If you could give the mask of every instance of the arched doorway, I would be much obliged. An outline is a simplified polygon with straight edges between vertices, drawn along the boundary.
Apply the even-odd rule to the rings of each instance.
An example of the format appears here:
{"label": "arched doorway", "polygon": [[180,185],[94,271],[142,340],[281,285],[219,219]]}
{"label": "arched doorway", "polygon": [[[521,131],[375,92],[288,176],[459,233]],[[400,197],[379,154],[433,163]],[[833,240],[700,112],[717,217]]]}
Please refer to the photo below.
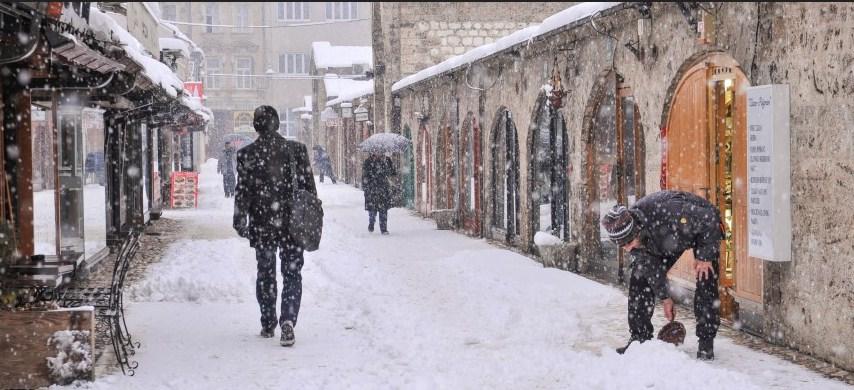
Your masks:
{"label": "arched doorway", "polygon": [[531,226],[530,244],[533,245],[534,234],[542,231],[564,240],[569,238],[567,166],[567,153],[568,147],[566,126],[563,114],[550,105],[545,93],[541,93],[536,102],[532,123],[536,126],[529,133],[529,167],[530,171],[528,183]]}
{"label": "arched doorway", "polygon": [[[689,64],[674,88],[662,134],[666,147],[663,154],[662,187],[692,192],[705,197],[719,208],[725,227],[725,239],[722,243],[719,274],[722,293],[721,315],[729,315],[733,308],[729,292],[757,303],[762,303],[762,261],[747,256],[747,161],[746,100],[745,89],[750,83],[735,61],[723,53],[713,53]],[[670,277],[693,284],[691,264],[693,255],[690,251],[685,253],[671,272]]]}
{"label": "arched doorway", "polygon": [[591,243],[598,246],[591,252],[601,255],[603,263],[592,271],[600,271],[608,276],[615,274],[619,282],[623,283],[626,264],[626,254],[608,239],[608,234],[600,223],[601,216],[616,204],[633,205],[644,193],[644,166],[645,156],[643,131],[640,125],[640,114],[631,89],[616,71],[611,70],[604,73],[599,79],[591,95],[592,110],[585,120],[585,129],[587,141],[586,158],[587,162],[586,177],[589,190],[586,223],[592,230],[592,235],[588,235]]}
{"label": "arched doorway", "polygon": [[460,140],[461,144],[458,161],[461,166],[460,182],[458,186],[461,190],[459,217],[463,229],[470,235],[480,235],[481,227],[481,186],[482,168],[480,134],[480,128],[476,118],[472,112],[468,112],[461,128]]}
{"label": "arched doorway", "polygon": [[[415,196],[415,171],[414,152],[412,147],[406,149],[403,155],[402,169],[403,185],[403,195],[405,208],[414,208]],[[413,146],[412,139],[411,129],[407,123],[403,129],[403,134],[411,143]]]}
{"label": "arched doorway", "polygon": [[427,128],[425,121],[422,120],[419,126],[418,148],[416,157],[418,161],[417,178],[417,197],[418,209],[424,216],[428,216],[433,208],[432,185],[432,167],[433,163],[432,142],[429,130]]}
{"label": "arched doorway", "polygon": [[491,178],[491,220],[494,231],[493,236],[503,237],[508,243],[512,243],[519,234],[519,208],[520,204],[519,189],[519,148],[517,136],[517,130],[513,121],[511,111],[503,107],[497,112],[491,136],[491,154],[492,158],[490,170]]}

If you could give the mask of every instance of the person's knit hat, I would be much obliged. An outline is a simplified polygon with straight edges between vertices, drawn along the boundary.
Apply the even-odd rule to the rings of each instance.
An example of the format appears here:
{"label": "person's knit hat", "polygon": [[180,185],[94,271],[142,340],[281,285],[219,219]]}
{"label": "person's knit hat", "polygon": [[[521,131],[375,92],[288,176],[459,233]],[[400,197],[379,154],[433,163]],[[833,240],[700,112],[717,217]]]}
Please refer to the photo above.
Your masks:
{"label": "person's knit hat", "polygon": [[624,205],[616,205],[602,217],[602,224],[608,233],[610,240],[617,245],[622,247],[632,241],[639,234],[639,225],[630,211]]}
{"label": "person's knit hat", "polygon": [[263,105],[256,108],[254,112],[253,125],[256,131],[261,134],[275,132],[280,127],[278,112],[272,107],[267,105]]}

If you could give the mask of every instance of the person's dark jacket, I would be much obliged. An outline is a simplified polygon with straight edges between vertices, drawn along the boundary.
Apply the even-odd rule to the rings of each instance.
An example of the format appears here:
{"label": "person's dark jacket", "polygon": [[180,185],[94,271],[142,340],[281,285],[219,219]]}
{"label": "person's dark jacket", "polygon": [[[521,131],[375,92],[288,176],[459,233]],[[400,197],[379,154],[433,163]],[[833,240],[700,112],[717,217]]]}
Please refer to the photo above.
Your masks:
{"label": "person's dark jacket", "polygon": [[667,190],[651,194],[637,201],[629,210],[633,215],[636,222],[640,224],[640,235],[641,247],[630,251],[633,258],[633,276],[646,279],[659,299],[665,299],[669,296],[666,273],[676,262],[685,250],[692,249],[696,260],[717,262],[720,252],[720,242],[723,238],[722,225],[717,208],[705,199],[691,193],[678,191]]}
{"label": "person's dark jacket", "polygon": [[317,166],[322,169],[327,169],[331,168],[331,162],[328,154],[324,150],[320,149],[315,149],[315,156],[314,161]]}
{"label": "person's dark jacket", "polygon": [[[237,151],[237,165],[238,179],[235,194],[234,227],[240,236],[250,240],[250,245],[256,248],[260,245],[285,245],[292,241],[288,233],[288,224],[293,196],[294,188],[307,190],[317,195],[307,150],[304,144],[287,140],[275,132],[267,134],[263,134],[254,142]],[[296,171],[292,172],[291,157]]]}
{"label": "person's dark jacket", "polygon": [[221,173],[224,177],[225,180],[233,179],[235,172],[235,166],[236,150],[232,147],[227,147],[223,149],[220,160],[218,162],[218,173]]}
{"label": "person's dark jacket", "polygon": [[362,186],[365,198],[365,210],[387,210],[391,207],[392,195],[388,177],[397,174],[390,158],[386,157],[372,156],[367,158],[363,164],[362,171]]}

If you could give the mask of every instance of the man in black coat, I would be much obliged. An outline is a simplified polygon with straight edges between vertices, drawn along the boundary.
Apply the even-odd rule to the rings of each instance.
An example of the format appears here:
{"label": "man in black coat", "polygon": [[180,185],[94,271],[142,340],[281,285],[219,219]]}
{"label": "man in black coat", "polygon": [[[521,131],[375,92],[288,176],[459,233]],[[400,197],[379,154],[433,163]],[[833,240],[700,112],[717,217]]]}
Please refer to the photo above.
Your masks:
{"label": "man in black coat", "polygon": [[373,153],[363,162],[362,173],[362,186],[365,198],[365,208],[369,214],[369,222],[368,231],[373,233],[376,214],[379,214],[379,222],[382,235],[388,235],[387,224],[387,211],[391,206],[392,196],[388,178],[396,174],[395,169],[389,156],[384,158],[377,153]]}
{"label": "man in black coat", "polygon": [[[672,321],[676,318],[668,286],[667,273],[686,249],[693,249],[696,284],[694,303],[694,311],[697,323],[696,334],[699,339],[697,359],[710,360],[714,359],[713,344],[719,325],[718,263],[720,252],[720,242],[723,238],[722,225],[717,208],[705,199],[691,193],[667,190],[651,194],[639,200],[630,208],[620,205],[615,206],[602,218],[602,222],[611,240],[631,254],[632,258],[629,288],[628,320],[631,333],[629,344],[634,341],[645,342],[653,337],[651,318],[656,300],[662,302],[667,320]],[[622,354],[628,346],[616,350]]]}
{"label": "man in black coat", "polygon": [[[240,236],[250,240],[250,245],[256,250],[257,268],[256,295],[261,311],[262,337],[273,337],[276,324],[282,328],[280,345],[289,346],[295,343],[294,330],[300,306],[302,289],[300,272],[303,265],[303,251],[290,236],[288,223],[295,189],[303,189],[317,194],[306,146],[300,143],[287,140],[276,132],[279,126],[279,118],[275,109],[269,106],[260,106],[255,110],[253,124],[260,136],[257,140],[237,152],[237,165],[238,179],[235,196],[235,205],[233,226]],[[276,308],[276,255],[278,251],[281,259],[281,271],[284,279],[282,295],[281,312],[277,323]]]}

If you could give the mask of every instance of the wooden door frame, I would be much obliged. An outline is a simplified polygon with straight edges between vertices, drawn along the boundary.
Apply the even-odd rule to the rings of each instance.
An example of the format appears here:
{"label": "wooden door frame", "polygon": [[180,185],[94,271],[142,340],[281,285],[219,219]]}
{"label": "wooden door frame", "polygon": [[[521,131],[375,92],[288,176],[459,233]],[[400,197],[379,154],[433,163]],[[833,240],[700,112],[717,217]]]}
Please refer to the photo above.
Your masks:
{"label": "wooden door frame", "polygon": [[[678,93],[690,77],[696,72],[705,70],[706,90],[706,102],[705,115],[707,116],[706,131],[708,138],[709,161],[708,162],[710,189],[714,186],[714,191],[709,191],[709,199],[714,205],[719,206],[717,198],[717,177],[719,166],[714,150],[717,143],[717,131],[716,124],[718,117],[712,97],[713,89],[707,85],[712,79],[715,68],[726,67],[731,68],[736,77],[736,81],[740,79],[749,84],[749,81],[738,63],[726,53],[716,51],[696,54],[680,68],[669,91],[663,112],[663,119],[661,123],[665,123],[662,133],[667,134],[671,127],[670,121]],[[747,198],[746,189],[739,190],[733,187],[733,213],[734,222],[733,233],[735,262],[732,280],[720,282],[723,304],[722,313],[733,309],[731,301],[729,289],[733,291],[733,295],[761,304],[764,299],[764,287],[759,287],[759,295],[740,291],[738,284],[739,276],[737,272],[740,263],[744,264],[756,260],[748,257],[745,243],[735,231],[747,228],[745,222],[742,227],[735,223],[743,218],[743,208]],[[669,188],[669,179],[666,175],[670,173],[666,156],[671,153],[672,142],[666,142],[667,147],[662,152],[662,184]],[[733,181],[742,178],[739,173],[746,165],[746,157],[733,152]],[[738,93],[738,82],[732,109],[737,110],[739,106],[746,107],[743,103],[745,96],[744,92]],[[745,126],[746,122],[742,119],[739,123],[734,123],[734,138],[747,136],[745,129],[738,131],[738,126]],[[744,112],[733,112],[733,120],[737,121]],[[758,280],[762,283],[763,265],[760,264]],[[719,261],[719,275],[725,266],[724,261]],[[723,253],[725,244],[723,240],[721,244]],[[734,147],[738,140],[733,139]],[[684,282],[691,282],[680,278]]]}
{"label": "wooden door frame", "polygon": [[420,199],[421,210],[424,216],[428,216],[432,210],[432,164],[433,153],[432,146],[432,140],[425,120],[421,120],[419,124],[418,137],[418,145],[420,146],[417,151],[418,161],[416,162],[418,169],[422,171],[422,175],[417,175],[416,178],[422,180],[416,180],[416,197]]}

